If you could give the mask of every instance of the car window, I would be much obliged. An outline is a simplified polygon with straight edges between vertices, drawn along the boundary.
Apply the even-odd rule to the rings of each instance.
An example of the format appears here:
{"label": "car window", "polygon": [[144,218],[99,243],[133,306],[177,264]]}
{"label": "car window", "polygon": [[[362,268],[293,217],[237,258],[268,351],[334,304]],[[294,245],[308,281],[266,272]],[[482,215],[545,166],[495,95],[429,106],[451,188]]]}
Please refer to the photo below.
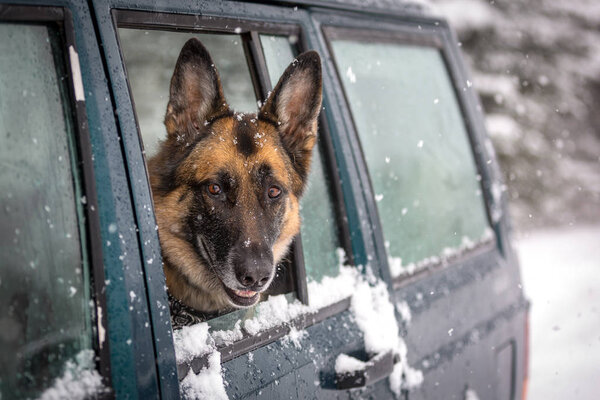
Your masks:
{"label": "car window", "polygon": [[[251,72],[244,49],[243,37],[239,34],[188,33],[126,28],[119,28],[119,38],[147,159],[157,152],[159,141],[167,137],[163,121],[168,101],[170,81],[180,51],[186,41],[192,37],[197,37],[207,48],[218,70],[227,101],[235,111],[254,112],[258,109],[256,93],[251,77]],[[312,281],[319,281],[325,276],[336,276],[339,272],[339,264],[336,249],[340,246],[338,236],[333,199],[330,188],[331,183],[325,171],[322,151],[315,147],[309,182],[301,203],[303,253],[304,265],[308,279]],[[276,84],[283,71],[293,60],[296,53],[295,43],[298,37],[290,36],[259,35],[272,86]],[[214,330],[232,329],[237,321],[255,317],[260,311],[260,306],[239,310],[211,319],[209,323]],[[284,293],[290,302],[297,298],[293,291],[293,277],[290,273],[292,256],[291,251],[277,270],[284,281],[275,293]],[[156,51],[157,45],[162,51]]]}
{"label": "car window", "polygon": [[[90,307],[89,268],[85,246],[86,242],[82,207],[86,200],[82,193],[78,173],[72,112],[66,87],[67,77],[58,31],[50,26],[0,23],[0,107],[0,160],[2,171],[0,175],[0,255],[0,398],[35,398],[59,384],[60,377],[79,377],[77,372],[94,368]],[[100,381],[99,375],[89,374],[90,379]]]}
{"label": "car window", "polygon": [[[320,282],[324,276],[336,276],[339,272],[336,249],[340,247],[336,218],[334,208],[334,200],[331,190],[332,184],[331,179],[326,173],[324,161],[323,147],[321,143],[313,151],[313,160],[307,188],[301,200],[301,213],[302,219],[301,232],[305,269],[308,278]],[[261,42],[271,83],[274,86],[296,54],[294,50],[294,44],[298,39],[294,36],[289,37],[270,35],[260,35]]]}
{"label": "car window", "polygon": [[331,43],[337,67],[365,157],[383,230],[392,275],[397,276],[440,260],[471,246],[489,235],[489,225],[476,166],[461,112],[442,54],[437,48],[396,43],[334,38]]}

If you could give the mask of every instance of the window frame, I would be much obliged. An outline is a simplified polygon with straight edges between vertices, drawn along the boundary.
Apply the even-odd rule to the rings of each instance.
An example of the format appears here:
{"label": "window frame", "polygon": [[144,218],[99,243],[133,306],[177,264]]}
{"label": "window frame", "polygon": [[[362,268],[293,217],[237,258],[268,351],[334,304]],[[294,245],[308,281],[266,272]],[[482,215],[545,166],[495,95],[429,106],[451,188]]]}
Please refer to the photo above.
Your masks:
{"label": "window frame", "polygon": [[[135,126],[141,149],[143,144],[133,95],[129,81],[118,34],[118,28],[125,28],[198,33],[226,33],[240,35],[256,98],[262,101],[272,88],[260,38],[260,34],[275,35],[295,35],[299,38],[294,50],[301,52],[309,48],[305,32],[299,22],[270,22],[220,16],[216,17],[191,14],[182,14],[160,11],[134,10],[118,8],[112,8],[111,15],[117,39],[121,65],[125,73],[127,87],[135,121]],[[273,342],[288,334],[292,328],[303,329],[344,311],[350,307],[350,299],[347,298],[320,309],[315,313],[302,315],[284,324],[267,329],[255,335],[244,333],[243,338],[229,345],[216,348],[221,354],[221,363],[225,363],[237,357]],[[336,224],[340,246],[346,251],[347,264],[354,265],[354,258],[350,236],[350,231],[342,189],[340,175],[325,114],[321,113],[319,120],[319,145],[323,151],[324,172],[331,178]],[[292,245],[293,253],[292,270],[296,292],[296,298],[304,304],[308,304],[307,280],[303,257],[301,234],[297,234]],[[178,377],[183,380],[190,368],[196,370],[207,365],[206,359],[199,357],[188,363],[177,364]],[[144,161],[145,178],[150,189],[147,166]],[[154,215],[153,205],[151,210]]]}
{"label": "window frame", "polygon": [[[82,191],[86,197],[86,202],[83,206],[84,221],[79,221],[85,228],[85,240],[79,240],[80,246],[88,255],[90,296],[95,306],[90,312],[92,331],[92,348],[97,358],[95,366],[100,375],[105,386],[112,389],[109,339],[107,334],[101,344],[99,334],[101,329],[108,331],[107,313],[98,312],[107,309],[107,302],[104,284],[103,246],[100,231],[100,220],[98,212],[98,197],[95,181],[92,149],[86,107],[85,98],[78,98],[77,91],[83,90],[82,73],[79,63],[72,12],[66,7],[47,5],[42,6],[26,5],[0,4],[0,23],[8,23],[39,24],[56,27],[60,37],[61,52],[60,56],[67,79],[60,90],[65,90],[68,101],[66,115],[71,121],[73,132],[66,134],[72,134],[75,142],[75,151],[69,154],[79,168],[72,170],[73,180],[80,180]],[[98,399],[109,399],[114,397],[112,390],[99,395]],[[74,50],[75,56],[70,50]]]}
{"label": "window frame", "polygon": [[[332,61],[337,86],[343,102],[345,117],[349,122],[354,149],[358,154],[368,185],[369,192],[364,194],[370,209],[375,238],[380,263],[391,279],[393,289],[397,290],[440,270],[457,265],[480,254],[501,249],[500,237],[498,224],[494,222],[492,217],[493,197],[491,193],[492,176],[483,158],[493,159],[492,155],[485,155],[482,145],[481,129],[473,119],[473,114],[469,104],[471,99],[467,98],[467,89],[459,90],[458,82],[466,82],[455,63],[451,53],[453,37],[447,24],[443,21],[427,18],[399,21],[395,18],[396,24],[392,25],[384,18],[380,18],[382,23],[374,28],[370,20],[370,26],[351,17],[337,17],[334,21],[323,22],[320,28],[327,50]],[[350,39],[365,43],[376,42],[427,47],[437,49],[441,56],[450,80],[467,134],[467,138],[477,173],[480,177],[479,186],[482,192],[484,206],[488,227],[494,231],[496,239],[484,240],[476,243],[474,247],[451,257],[424,266],[409,274],[402,274],[398,276],[391,276],[386,250],[383,246],[384,238],[380,214],[374,199],[374,191],[364,152],[350,105],[332,46],[332,41],[338,38]]]}

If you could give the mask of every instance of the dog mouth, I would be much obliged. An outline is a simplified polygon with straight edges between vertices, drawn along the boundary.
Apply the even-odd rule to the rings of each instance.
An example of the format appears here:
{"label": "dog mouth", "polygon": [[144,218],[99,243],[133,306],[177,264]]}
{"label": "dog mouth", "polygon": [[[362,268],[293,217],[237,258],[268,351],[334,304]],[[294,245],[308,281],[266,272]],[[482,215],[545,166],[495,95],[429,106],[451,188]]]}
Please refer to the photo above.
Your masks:
{"label": "dog mouth", "polygon": [[232,304],[237,307],[248,307],[257,303],[259,296],[259,292],[250,290],[238,290],[229,288],[221,279],[214,269],[214,263],[207,245],[201,236],[197,236],[197,240],[201,255],[206,260],[209,267],[221,283]]}
{"label": "dog mouth", "polygon": [[229,288],[223,284],[224,289],[234,306],[241,307],[248,307],[254,305],[258,300],[259,296],[259,292],[248,290],[237,290]]}

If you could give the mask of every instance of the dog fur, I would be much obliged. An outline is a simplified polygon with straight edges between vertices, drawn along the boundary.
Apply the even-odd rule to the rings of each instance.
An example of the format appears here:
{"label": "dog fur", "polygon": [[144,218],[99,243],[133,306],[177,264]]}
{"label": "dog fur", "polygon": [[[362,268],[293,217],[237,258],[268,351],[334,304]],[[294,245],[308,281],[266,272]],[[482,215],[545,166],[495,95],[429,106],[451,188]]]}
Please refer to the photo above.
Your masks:
{"label": "dog fur", "polygon": [[254,305],[269,286],[275,274],[275,266],[285,255],[300,226],[299,201],[307,181],[313,148],[317,138],[317,121],[321,106],[321,75],[320,58],[316,52],[310,51],[299,55],[286,70],[264,104],[256,114],[240,114],[232,112],[225,99],[218,73],[207,51],[198,39],[190,39],[181,50],[171,81],[169,101],[165,118],[167,137],[148,165],[167,285],[170,294],[186,305],[203,312],[213,312]]}

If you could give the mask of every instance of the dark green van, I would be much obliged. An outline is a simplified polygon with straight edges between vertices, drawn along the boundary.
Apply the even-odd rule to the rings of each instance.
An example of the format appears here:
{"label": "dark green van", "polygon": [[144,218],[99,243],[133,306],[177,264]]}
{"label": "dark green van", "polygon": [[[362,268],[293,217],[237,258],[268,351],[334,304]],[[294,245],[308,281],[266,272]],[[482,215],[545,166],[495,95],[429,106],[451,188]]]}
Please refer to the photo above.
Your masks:
{"label": "dark green van", "polygon": [[[126,399],[229,398],[303,399],[322,398],[480,399],[523,400],[527,377],[527,302],[523,295],[518,262],[510,243],[510,229],[497,161],[484,127],[482,111],[453,34],[446,21],[418,4],[399,1],[286,0],[253,2],[214,0],[0,0],[0,399],[122,398]],[[199,37],[219,67],[228,102],[238,111],[254,111],[294,56],[310,48],[320,52],[323,64],[323,106],[309,187],[301,205],[302,228],[285,263],[278,267],[286,288],[260,305],[173,330],[146,163],[165,134],[163,123],[170,77],[180,48],[189,37]]]}

